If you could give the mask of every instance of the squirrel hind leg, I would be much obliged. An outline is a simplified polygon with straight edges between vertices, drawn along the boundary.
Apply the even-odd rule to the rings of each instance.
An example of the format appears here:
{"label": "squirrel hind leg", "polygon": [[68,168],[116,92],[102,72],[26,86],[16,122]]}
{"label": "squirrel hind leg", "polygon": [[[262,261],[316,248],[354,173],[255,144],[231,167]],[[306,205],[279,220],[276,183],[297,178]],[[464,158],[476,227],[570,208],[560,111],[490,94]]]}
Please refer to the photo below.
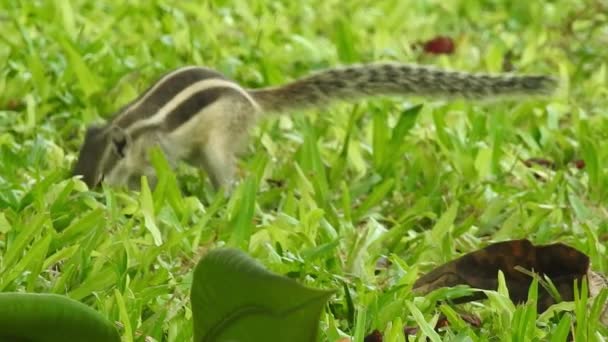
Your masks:
{"label": "squirrel hind leg", "polygon": [[228,136],[221,136],[214,139],[210,139],[209,143],[202,147],[199,152],[197,158],[197,164],[204,169],[211,181],[213,188],[217,191],[223,188],[230,192],[232,188],[236,171],[236,156],[234,148],[230,144]]}
{"label": "squirrel hind leg", "polygon": [[235,180],[237,158],[246,148],[250,129],[256,118],[256,108],[248,101],[241,96],[226,97],[216,108],[201,119],[197,127],[205,127],[206,135],[195,145],[194,154],[195,160],[193,164],[203,168],[209,177],[213,186],[216,191],[222,189],[229,194],[232,192]]}

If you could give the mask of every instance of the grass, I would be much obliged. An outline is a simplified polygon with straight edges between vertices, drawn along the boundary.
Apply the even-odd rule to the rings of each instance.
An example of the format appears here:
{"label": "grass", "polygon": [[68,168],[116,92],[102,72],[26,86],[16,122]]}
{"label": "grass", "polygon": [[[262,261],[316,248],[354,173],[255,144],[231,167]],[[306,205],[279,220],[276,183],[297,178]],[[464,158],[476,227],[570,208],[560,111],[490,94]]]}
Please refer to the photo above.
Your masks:
{"label": "grass", "polygon": [[[418,337],[441,338],[431,327],[443,311],[451,323],[441,337],[450,340],[565,340],[570,323],[579,320],[573,334],[581,340],[606,339],[606,328],[597,329],[597,320],[585,320],[584,302],[557,308],[554,315],[538,315],[529,305],[514,306],[500,289],[486,301],[462,306],[434,306],[451,291],[417,298],[409,291],[417,276],[439,264],[496,241],[526,237],[538,244],[562,241],[588,254],[596,271],[607,273],[608,119],[607,51],[608,11],[601,1],[418,1],[414,0],[206,1],[48,1],[17,0],[0,4],[0,271],[0,291],[56,292],[86,303],[121,325],[124,340],[188,341],[192,338],[189,292],[193,266],[206,250],[226,244],[244,249],[270,269],[314,288],[338,288],[321,318],[321,340],[334,341],[345,335],[359,341],[376,328],[389,340],[403,339],[403,326],[420,326]],[[177,183],[158,154],[154,161],[161,174],[160,186],[150,191],[145,185],[140,193],[108,188],[92,191],[68,175],[87,124],[107,118],[162,73],[185,64],[207,65],[250,87],[282,83],[319,68],[358,61],[399,60],[473,71],[501,71],[508,51],[518,72],[556,74],[563,84],[555,98],[489,104],[435,99],[377,99],[354,104],[344,104],[261,122],[253,132],[248,152],[239,164],[241,182],[231,199],[213,195],[205,173],[183,165],[176,171]],[[418,42],[445,34],[455,38],[457,49],[453,56],[428,56],[412,47]],[[480,316],[481,328],[470,327],[454,313],[462,309]],[[555,162],[556,168],[527,167],[520,161],[535,156]],[[386,257],[393,266],[376,274],[377,261]],[[570,162],[579,158],[586,163],[581,170]]]}

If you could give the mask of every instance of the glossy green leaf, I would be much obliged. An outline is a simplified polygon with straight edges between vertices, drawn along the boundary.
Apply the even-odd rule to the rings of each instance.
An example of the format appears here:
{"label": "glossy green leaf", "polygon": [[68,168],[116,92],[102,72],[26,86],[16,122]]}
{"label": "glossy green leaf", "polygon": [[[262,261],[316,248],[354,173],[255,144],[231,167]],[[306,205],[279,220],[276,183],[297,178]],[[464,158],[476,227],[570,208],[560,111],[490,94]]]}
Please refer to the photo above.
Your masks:
{"label": "glossy green leaf", "polygon": [[202,259],[195,269],[191,293],[192,310],[194,326],[194,340],[198,342],[209,341],[278,341],[309,342],[316,341],[320,316],[326,302],[333,291],[328,291],[308,288],[290,279],[273,273],[267,270],[245,253],[235,249],[214,249]]}
{"label": "glossy green leaf", "polygon": [[0,294],[0,341],[27,341],[44,342],[67,341],[107,342],[120,341],[118,332],[111,322],[95,310],[86,305],[67,297],[53,294],[40,294],[7,292]]}

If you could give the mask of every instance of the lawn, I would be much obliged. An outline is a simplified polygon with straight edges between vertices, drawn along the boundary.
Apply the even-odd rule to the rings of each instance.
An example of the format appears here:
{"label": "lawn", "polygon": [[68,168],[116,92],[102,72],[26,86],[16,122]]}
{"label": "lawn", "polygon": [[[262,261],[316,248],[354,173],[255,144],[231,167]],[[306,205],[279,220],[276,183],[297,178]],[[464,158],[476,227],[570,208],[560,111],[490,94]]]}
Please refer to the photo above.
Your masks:
{"label": "lawn", "polygon": [[[347,336],[358,342],[376,330],[397,341],[404,327],[423,327],[416,334],[422,341],[441,312],[459,311],[479,317],[478,327],[455,320],[439,333],[445,340],[552,340],[562,316],[582,317],[558,308],[554,315],[526,315],[527,324],[516,324],[520,308],[495,300],[437,307],[434,302],[450,296],[450,290],[428,297],[412,294],[411,287],[418,276],[441,264],[497,241],[526,238],[537,244],[563,242],[589,255],[593,269],[607,274],[608,203],[608,3],[598,0],[512,1],[334,0],[278,1],[48,0],[3,0],[0,7],[0,291],[48,292],[66,295],[88,305],[119,325],[124,341],[191,341],[193,332],[189,293],[194,265],[209,250],[225,245],[240,248],[271,270],[313,288],[337,290],[320,317],[320,340],[332,342]],[[249,87],[281,84],[320,68],[379,60],[426,64],[468,71],[540,73],[558,76],[562,85],[554,97],[492,102],[422,98],[376,98],[263,120],[253,129],[246,153],[239,163],[239,183],[231,197],[215,195],[204,172],[183,164],[175,172],[176,180],[157,188],[134,191],[107,187],[91,190],[69,174],[88,124],[104,121],[166,71],[189,64],[206,65]],[[455,44],[454,54],[425,54],[419,44],[438,36],[450,36]],[[589,341],[606,339],[606,328],[589,334]],[[158,169],[170,180],[172,174],[158,157]],[[412,128],[404,133],[396,123],[409,119]],[[412,108],[423,105],[416,116]]]}

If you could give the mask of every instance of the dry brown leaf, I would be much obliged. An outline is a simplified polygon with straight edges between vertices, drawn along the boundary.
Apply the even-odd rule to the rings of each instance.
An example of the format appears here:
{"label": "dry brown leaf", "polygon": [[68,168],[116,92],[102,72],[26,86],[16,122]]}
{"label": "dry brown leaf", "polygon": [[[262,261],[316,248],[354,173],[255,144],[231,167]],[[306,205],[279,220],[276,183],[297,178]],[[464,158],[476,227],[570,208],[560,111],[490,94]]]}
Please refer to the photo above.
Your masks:
{"label": "dry brown leaf", "polygon": [[[523,239],[496,243],[474,252],[470,253],[437,268],[419,278],[414,285],[414,292],[421,294],[425,294],[442,287],[451,287],[459,285],[468,285],[476,289],[496,290],[498,269],[503,271],[511,299],[516,303],[526,302],[529,287],[532,281],[530,276],[517,270],[517,266],[549,277],[555,285],[564,301],[570,301],[574,299],[573,282],[577,278],[579,284],[589,269],[589,257],[574,248],[560,243],[535,247],[529,240]],[[556,302],[543,287],[539,287],[538,310],[542,312]],[[476,294],[466,298],[461,298],[454,302],[464,302],[485,298],[481,291]]]}
{"label": "dry brown leaf", "polygon": [[445,36],[438,36],[434,38],[423,43],[423,48],[426,53],[433,54],[453,54],[455,49],[455,44],[453,39],[449,37]]}

